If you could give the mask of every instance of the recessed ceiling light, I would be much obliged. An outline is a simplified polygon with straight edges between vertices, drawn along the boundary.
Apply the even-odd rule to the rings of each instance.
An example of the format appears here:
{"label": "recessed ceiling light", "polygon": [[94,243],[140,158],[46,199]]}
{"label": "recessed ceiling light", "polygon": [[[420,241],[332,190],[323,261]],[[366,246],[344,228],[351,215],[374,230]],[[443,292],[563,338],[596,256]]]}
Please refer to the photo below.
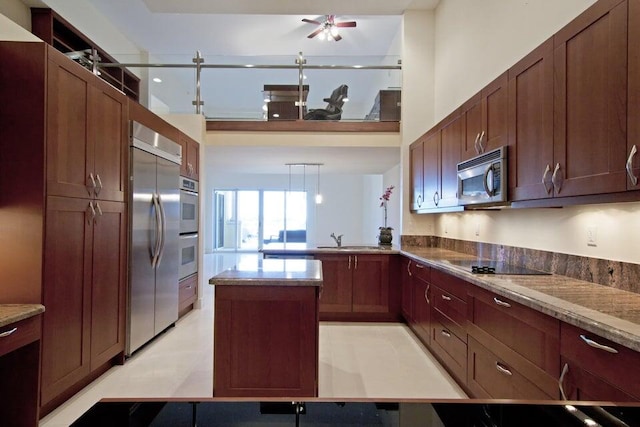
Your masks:
{"label": "recessed ceiling light", "polygon": [[152,80],[157,83],[161,83],[162,81],[163,80],[157,77],[154,77]]}

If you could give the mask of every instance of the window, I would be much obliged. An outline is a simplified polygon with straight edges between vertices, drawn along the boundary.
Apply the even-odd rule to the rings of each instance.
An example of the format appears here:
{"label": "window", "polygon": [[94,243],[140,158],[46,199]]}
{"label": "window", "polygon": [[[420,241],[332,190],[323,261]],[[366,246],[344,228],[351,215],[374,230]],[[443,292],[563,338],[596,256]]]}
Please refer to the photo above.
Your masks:
{"label": "window", "polygon": [[303,246],[307,240],[307,193],[301,191],[295,192],[263,190],[216,190],[214,198],[215,223],[214,228],[214,248],[218,250],[249,251],[255,251],[265,248],[292,247],[299,245]]}

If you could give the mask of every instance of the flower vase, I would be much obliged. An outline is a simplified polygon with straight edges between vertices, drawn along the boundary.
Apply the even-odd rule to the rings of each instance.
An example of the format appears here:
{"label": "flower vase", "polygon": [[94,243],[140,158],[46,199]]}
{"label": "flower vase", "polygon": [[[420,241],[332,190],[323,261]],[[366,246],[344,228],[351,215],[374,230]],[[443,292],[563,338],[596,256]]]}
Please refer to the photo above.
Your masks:
{"label": "flower vase", "polygon": [[383,245],[386,246],[391,245],[392,239],[392,228],[390,227],[380,227],[379,231],[380,231],[378,238],[379,238],[379,245]]}

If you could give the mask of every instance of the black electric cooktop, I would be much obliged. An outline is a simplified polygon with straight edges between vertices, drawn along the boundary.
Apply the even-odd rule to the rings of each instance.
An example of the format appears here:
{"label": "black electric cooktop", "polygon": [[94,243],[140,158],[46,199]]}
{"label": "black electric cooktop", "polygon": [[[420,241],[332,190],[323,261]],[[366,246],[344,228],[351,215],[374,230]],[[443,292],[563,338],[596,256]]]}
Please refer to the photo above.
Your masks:
{"label": "black electric cooktop", "polygon": [[549,273],[542,271],[531,269],[525,267],[508,264],[504,262],[487,260],[456,260],[452,261],[448,261],[452,264],[466,269],[472,273],[477,274],[492,274],[515,275],[549,275]]}

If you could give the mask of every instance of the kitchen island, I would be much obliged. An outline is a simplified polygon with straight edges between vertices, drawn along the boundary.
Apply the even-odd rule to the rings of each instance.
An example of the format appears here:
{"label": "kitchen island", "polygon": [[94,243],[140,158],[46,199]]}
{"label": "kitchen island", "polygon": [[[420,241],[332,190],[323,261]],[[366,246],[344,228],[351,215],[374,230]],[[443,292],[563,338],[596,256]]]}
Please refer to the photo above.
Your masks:
{"label": "kitchen island", "polygon": [[241,264],[224,271],[210,279],[209,283],[215,286],[214,345],[214,397],[317,397],[319,297],[323,283],[321,262],[316,260],[290,259],[263,259],[255,263]]}

